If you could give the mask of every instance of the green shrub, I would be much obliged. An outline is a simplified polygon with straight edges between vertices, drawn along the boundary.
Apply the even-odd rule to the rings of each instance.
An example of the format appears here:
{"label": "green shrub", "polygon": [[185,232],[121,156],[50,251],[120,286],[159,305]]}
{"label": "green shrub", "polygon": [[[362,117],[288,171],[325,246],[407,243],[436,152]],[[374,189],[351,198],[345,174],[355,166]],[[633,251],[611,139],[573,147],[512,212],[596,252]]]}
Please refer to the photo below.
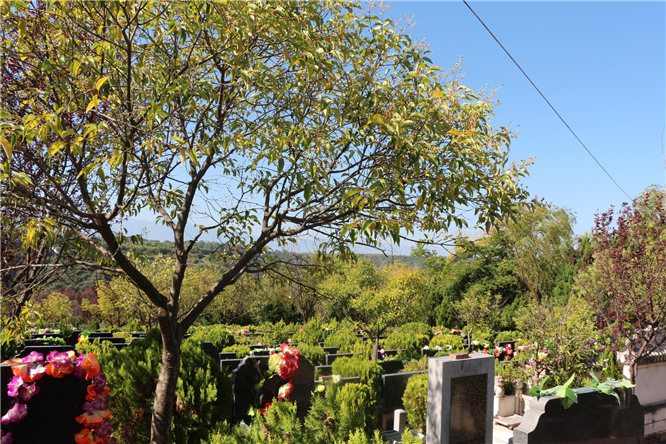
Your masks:
{"label": "green shrub", "polygon": [[428,368],[428,356],[424,356],[417,360],[415,359],[405,362],[403,368],[400,372],[407,372],[426,371]]}
{"label": "green shrub", "polygon": [[396,329],[398,333],[411,333],[417,335],[426,335],[429,339],[432,335],[432,328],[427,324],[419,322],[411,322],[402,325]]}
{"label": "green shrub", "polygon": [[376,395],[378,394],[381,386],[381,380],[382,368],[377,363],[359,355],[355,355],[351,357],[341,357],[336,359],[332,365],[332,373],[341,377],[353,377],[357,376],[361,378],[361,383],[365,384],[372,388]]}
{"label": "green shrub", "polygon": [[434,337],[430,340],[430,349],[440,347],[446,353],[451,353],[463,351],[465,350],[463,337],[457,335],[445,334],[441,334]]}
{"label": "green shrub", "polygon": [[312,345],[307,343],[299,343],[295,348],[303,355],[307,358],[312,365],[315,366],[323,365],[325,361],[326,351],[321,347],[316,345]]}
{"label": "green shrub", "polygon": [[427,408],[427,399],[428,377],[427,373],[413,375],[409,380],[402,398],[404,407],[407,415],[407,421],[411,429],[425,433]]}
{"label": "green shrub", "polygon": [[[102,350],[98,355],[100,364],[107,378],[111,391],[108,398],[114,434],[120,442],[148,442],[150,437],[151,408],[155,392],[161,359],[161,344],[158,330],[153,330],[142,340],[133,341],[131,345],[119,351],[114,349],[107,351]],[[230,418],[231,394],[231,386],[229,378],[220,368],[219,364],[204,352],[197,341],[185,340],[182,345],[180,376],[176,391],[176,405],[172,427],[173,442],[197,442],[208,437],[209,433],[214,432],[225,420]],[[96,347],[94,343],[86,346]],[[105,347],[103,343],[97,347]]]}
{"label": "green shrub", "polygon": [[363,342],[360,338],[356,336],[353,332],[345,329],[341,329],[336,331],[326,338],[325,343],[326,347],[338,347],[340,353],[344,353],[353,352],[354,349],[358,344]]}
{"label": "green shrub", "polygon": [[234,345],[236,342],[234,335],[229,332],[227,326],[218,324],[216,325],[204,326],[195,328],[190,339],[201,341],[210,342],[217,347],[218,350],[222,350],[226,347]]}
{"label": "green shrub", "polygon": [[389,334],[383,342],[383,347],[386,349],[394,349],[401,350],[399,353],[399,357],[405,359],[419,359],[421,355],[421,349],[430,342],[430,336],[411,332],[399,332]]}
{"label": "green shrub", "polygon": [[322,326],[320,321],[316,319],[312,319],[302,327],[304,329],[295,332],[292,336],[292,342],[299,345],[305,343],[312,345],[317,345],[325,340],[327,333],[325,329]]}
{"label": "green shrub", "polygon": [[297,408],[295,403],[288,401],[275,401],[265,412],[263,416],[255,418],[251,426],[248,434],[249,442],[254,443],[266,442],[275,443],[305,443],[304,434],[305,432],[296,414]]}
{"label": "green shrub", "polygon": [[233,344],[235,345],[227,346],[220,351],[225,352],[234,352],[239,359],[249,355],[251,350],[248,346],[237,344]]}
{"label": "green shrub", "polygon": [[512,330],[514,331],[503,331],[497,334],[495,338],[495,343],[515,340],[519,339],[522,337],[522,333],[518,331]]}
{"label": "green shrub", "polygon": [[347,384],[343,385],[332,383],[327,386],[323,395],[317,393],[313,396],[311,408],[305,420],[305,426],[311,443],[324,444],[336,442],[343,442],[347,439],[351,439],[350,434],[355,434],[353,442],[359,442],[358,432],[362,431],[367,438],[376,426],[376,395],[366,384]]}

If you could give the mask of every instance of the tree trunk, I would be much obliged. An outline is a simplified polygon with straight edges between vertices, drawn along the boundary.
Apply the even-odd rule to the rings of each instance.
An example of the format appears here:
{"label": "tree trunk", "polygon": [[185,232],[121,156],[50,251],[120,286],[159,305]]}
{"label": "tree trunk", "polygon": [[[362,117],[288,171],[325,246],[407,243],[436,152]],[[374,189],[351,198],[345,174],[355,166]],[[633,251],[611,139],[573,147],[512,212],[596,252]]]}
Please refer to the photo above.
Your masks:
{"label": "tree trunk", "polygon": [[379,335],[375,335],[377,336],[373,336],[373,341],[372,354],[371,359],[376,362],[378,357],[379,343]]}
{"label": "tree trunk", "polygon": [[175,395],[179,374],[181,353],[180,346],[180,337],[177,333],[177,326],[173,325],[170,316],[166,317],[160,316],[159,322],[160,326],[162,342],[162,356],[161,367],[155,394],[151,424],[151,444],[168,444],[170,440],[171,425],[175,403]]}

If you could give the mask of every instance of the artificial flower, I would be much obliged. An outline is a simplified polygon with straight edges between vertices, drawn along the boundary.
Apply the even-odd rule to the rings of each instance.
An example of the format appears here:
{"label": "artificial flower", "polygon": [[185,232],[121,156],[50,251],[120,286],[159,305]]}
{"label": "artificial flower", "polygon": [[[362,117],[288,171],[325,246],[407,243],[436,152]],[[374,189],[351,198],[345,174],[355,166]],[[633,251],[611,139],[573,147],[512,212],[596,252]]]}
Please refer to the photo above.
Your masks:
{"label": "artificial flower", "polygon": [[106,410],[89,410],[80,415],[74,418],[76,421],[82,424],[86,427],[96,426],[99,425],[110,416],[110,411]]}
{"label": "artificial flower", "polygon": [[77,358],[77,366],[80,370],[76,373],[82,374],[81,373],[85,372],[85,379],[89,380],[96,376],[100,372],[100,367],[97,360],[98,359],[96,355],[92,353],[89,353],[84,355],[80,355]]}
{"label": "artificial flower", "polygon": [[12,423],[16,423],[22,420],[27,414],[27,404],[15,403],[0,420],[1,425],[6,425]]}
{"label": "artificial flower", "polygon": [[24,384],[20,387],[18,391],[18,395],[23,401],[27,401],[37,394],[40,389],[36,382],[30,384]]}
{"label": "artificial flower", "polygon": [[0,438],[0,444],[11,444],[13,443],[13,439],[12,434],[10,431],[9,433],[3,434]]}
{"label": "artificial flower", "polygon": [[289,381],[287,383],[281,386],[278,392],[278,394],[277,398],[280,399],[284,399],[289,397],[289,396],[292,392],[294,388],[293,383],[292,385]]}
{"label": "artificial flower", "polygon": [[12,374],[21,376],[24,382],[33,382],[40,379],[44,375],[46,368],[43,364],[44,359],[42,354],[34,351],[24,358],[16,358],[12,360]]}
{"label": "artificial flower", "polygon": [[264,408],[260,409],[261,416],[262,415],[264,415],[266,411],[271,405],[273,404],[269,402],[267,403],[266,403]]}
{"label": "artificial flower", "polygon": [[95,428],[95,433],[97,437],[102,438],[106,438],[110,436],[113,430],[111,425],[108,420],[104,420],[103,422],[96,427]]}
{"label": "artificial flower", "polygon": [[18,395],[19,388],[23,385],[24,381],[20,375],[14,375],[11,380],[8,384],[8,393],[7,391],[8,396],[13,397],[17,397]]}
{"label": "artificial flower", "polygon": [[72,373],[74,370],[73,360],[75,359],[75,354],[73,351],[65,352],[60,352],[53,350],[47,356],[47,360],[46,373],[56,378],[61,378],[68,374]]}
{"label": "artificial flower", "polygon": [[299,351],[295,349],[291,348],[286,344],[281,344],[281,352],[278,354],[281,358],[279,366],[277,372],[280,377],[285,380],[289,379],[297,373],[298,369],[298,359]]}

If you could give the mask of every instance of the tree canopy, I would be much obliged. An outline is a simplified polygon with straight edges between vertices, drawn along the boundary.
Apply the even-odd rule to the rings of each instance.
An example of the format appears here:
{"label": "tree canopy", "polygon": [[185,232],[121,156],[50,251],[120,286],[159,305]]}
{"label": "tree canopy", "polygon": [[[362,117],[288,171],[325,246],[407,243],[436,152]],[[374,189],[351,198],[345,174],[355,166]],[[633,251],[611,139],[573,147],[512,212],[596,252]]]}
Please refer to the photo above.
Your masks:
{"label": "tree canopy", "polygon": [[[212,300],[246,273],[269,271],[272,263],[262,255],[272,246],[282,246],[307,233],[316,236],[322,251],[347,251],[353,242],[379,246],[384,242],[476,223],[487,228],[527,194],[517,181],[525,173],[524,164],[508,162],[509,130],[491,127],[492,98],[476,94],[432,64],[425,46],[412,40],[398,25],[355,3],[328,2],[19,2],[3,3],[3,83],[13,107],[2,108],[2,202],[23,217],[22,238],[28,247],[44,236],[54,243],[67,238],[76,250],[97,253],[76,260],[91,266],[104,266],[127,278],[143,291],[157,311],[163,346],[162,366],[154,405],[152,442],[167,442],[183,335]],[[151,215],[173,231],[174,264],[168,291],[161,291],[129,254],[122,222],[140,213]],[[180,297],[191,251],[204,233],[216,233],[226,265],[215,282],[182,312]]]}
{"label": "tree canopy", "polygon": [[628,359],[631,372],[630,379],[634,381],[639,360],[666,344],[666,249],[666,190],[658,187],[650,187],[635,199],[631,205],[625,203],[616,215],[613,208],[597,216],[592,234],[592,262],[576,275],[576,287],[595,307],[601,324],[611,331],[616,340],[616,346],[621,349],[628,343]]}

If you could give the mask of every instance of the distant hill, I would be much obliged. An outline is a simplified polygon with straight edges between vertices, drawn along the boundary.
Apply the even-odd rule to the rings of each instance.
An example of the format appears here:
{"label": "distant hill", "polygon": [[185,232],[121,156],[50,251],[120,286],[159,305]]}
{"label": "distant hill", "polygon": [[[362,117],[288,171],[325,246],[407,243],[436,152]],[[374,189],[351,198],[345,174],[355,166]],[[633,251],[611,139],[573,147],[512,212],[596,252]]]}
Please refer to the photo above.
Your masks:
{"label": "distant hill", "polygon": [[[104,273],[85,269],[74,269],[45,288],[50,291],[57,290],[63,291],[68,289],[72,290],[75,295],[87,288],[94,285],[99,281],[106,281],[111,278]],[[143,244],[130,245],[129,250],[149,259],[159,255],[168,256],[173,252],[172,241],[145,240]],[[358,257],[370,261],[378,268],[389,265],[393,262],[401,262],[421,269],[425,267],[422,258],[408,255],[397,255],[387,256],[380,254],[359,254]],[[220,244],[215,242],[208,242],[204,241],[197,244],[190,254],[190,264],[195,265],[199,264],[214,265],[218,260],[211,256],[219,250]]]}

